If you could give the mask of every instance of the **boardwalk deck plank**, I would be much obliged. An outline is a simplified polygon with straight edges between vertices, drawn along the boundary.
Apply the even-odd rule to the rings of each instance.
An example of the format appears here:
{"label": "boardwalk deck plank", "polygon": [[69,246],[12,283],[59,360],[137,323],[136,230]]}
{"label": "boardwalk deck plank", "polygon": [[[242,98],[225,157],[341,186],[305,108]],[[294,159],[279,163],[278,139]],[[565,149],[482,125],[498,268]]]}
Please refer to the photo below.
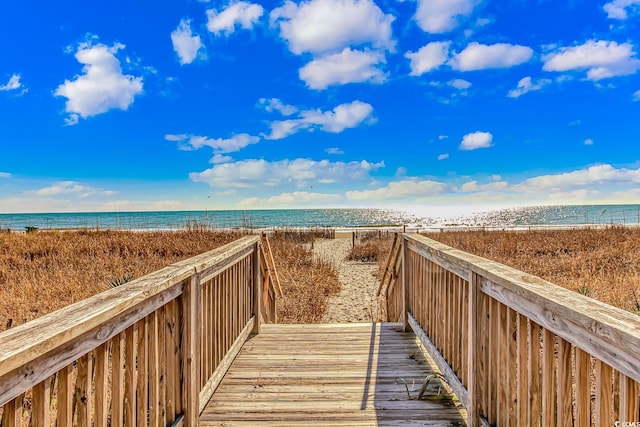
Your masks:
{"label": "boardwalk deck plank", "polygon": [[[263,325],[259,335],[251,337],[245,344],[200,417],[200,425],[205,427],[222,426],[337,426],[350,425],[409,426],[464,425],[466,413],[456,400],[409,400],[404,382],[408,384],[411,395],[416,398],[425,376],[436,371],[435,364],[420,348],[413,333],[402,332],[398,324],[327,324],[321,325]],[[438,384],[431,384],[428,389],[431,395],[437,393]]]}

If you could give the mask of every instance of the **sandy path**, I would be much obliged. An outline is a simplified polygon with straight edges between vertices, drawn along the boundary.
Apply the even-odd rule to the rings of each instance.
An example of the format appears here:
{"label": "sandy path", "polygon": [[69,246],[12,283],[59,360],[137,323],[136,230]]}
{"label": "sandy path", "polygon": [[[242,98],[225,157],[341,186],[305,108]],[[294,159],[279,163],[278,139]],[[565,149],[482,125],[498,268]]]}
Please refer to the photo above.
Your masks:
{"label": "sandy path", "polygon": [[340,322],[372,322],[377,311],[375,294],[379,282],[373,275],[377,267],[377,263],[365,263],[345,260],[351,246],[351,238],[337,238],[335,239],[323,239],[314,241],[314,254],[324,259],[330,260],[335,266],[338,272],[338,277],[342,287],[340,294],[330,298],[328,308],[323,319],[323,323]]}

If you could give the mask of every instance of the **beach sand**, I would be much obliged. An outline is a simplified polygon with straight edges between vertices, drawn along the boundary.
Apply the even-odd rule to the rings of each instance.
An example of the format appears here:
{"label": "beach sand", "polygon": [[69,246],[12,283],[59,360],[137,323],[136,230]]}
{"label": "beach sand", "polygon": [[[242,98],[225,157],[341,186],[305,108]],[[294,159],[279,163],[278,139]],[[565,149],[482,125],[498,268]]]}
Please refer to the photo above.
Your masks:
{"label": "beach sand", "polygon": [[333,323],[368,322],[375,321],[377,316],[377,305],[375,295],[378,285],[378,280],[373,274],[377,269],[377,263],[373,262],[366,263],[354,261],[345,261],[351,246],[351,233],[336,234],[336,239],[319,239],[314,242],[314,254],[319,257],[330,261],[336,268],[341,286],[341,290],[339,294],[330,298],[328,308],[322,321],[324,323]]}

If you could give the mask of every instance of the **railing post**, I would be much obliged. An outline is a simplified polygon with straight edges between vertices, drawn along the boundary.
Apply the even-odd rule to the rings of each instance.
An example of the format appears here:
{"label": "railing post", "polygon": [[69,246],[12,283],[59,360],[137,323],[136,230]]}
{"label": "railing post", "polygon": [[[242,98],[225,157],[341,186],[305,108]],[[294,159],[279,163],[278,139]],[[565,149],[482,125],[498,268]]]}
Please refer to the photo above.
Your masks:
{"label": "railing post", "polygon": [[184,334],[184,358],[183,365],[185,380],[185,426],[198,426],[199,416],[200,374],[200,337],[201,315],[200,308],[201,289],[200,274],[194,271],[194,273],[185,285],[184,294],[184,317],[185,321]]}
{"label": "railing post", "polygon": [[472,271],[469,278],[468,317],[468,334],[467,332],[468,341],[467,346],[468,352],[467,393],[468,391],[467,414],[468,419],[467,426],[472,427],[479,426],[479,401],[477,393],[477,372],[478,356],[477,347],[478,343],[477,339],[478,331],[478,294],[480,286],[480,276],[476,273]]}
{"label": "railing post", "polygon": [[260,263],[260,242],[257,242],[254,249],[253,260],[253,313],[255,316],[254,326],[251,333],[256,334],[260,333],[261,324],[262,292],[262,271]]}
{"label": "railing post", "polygon": [[407,248],[406,240],[404,234],[400,237],[402,238],[401,245],[401,263],[402,265],[401,270],[402,276],[401,280],[402,302],[402,319],[404,331],[408,331],[409,329],[408,316],[409,306],[408,278],[408,271],[409,271],[407,263],[408,263]]}

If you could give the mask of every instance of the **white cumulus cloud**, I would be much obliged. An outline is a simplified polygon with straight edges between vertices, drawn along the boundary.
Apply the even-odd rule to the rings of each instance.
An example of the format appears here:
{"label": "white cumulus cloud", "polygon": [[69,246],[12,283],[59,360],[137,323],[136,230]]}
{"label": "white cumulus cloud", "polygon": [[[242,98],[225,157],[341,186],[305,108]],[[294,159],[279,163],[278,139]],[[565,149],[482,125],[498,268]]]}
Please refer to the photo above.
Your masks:
{"label": "white cumulus cloud", "polygon": [[530,60],[533,55],[533,50],[526,46],[503,43],[497,43],[492,45],[488,45],[472,42],[463,50],[453,56],[449,63],[454,69],[461,71],[469,71],[500,68],[508,68],[525,63]]}
{"label": "white cumulus cloud", "polygon": [[614,41],[597,40],[589,40],[582,45],[560,48],[557,52],[549,53],[543,57],[544,62],[543,69],[547,71],[563,71],[586,70],[588,79],[595,81],[611,77],[633,74],[640,68],[640,60],[636,58],[636,53],[631,43],[618,43]]}
{"label": "white cumulus cloud", "polygon": [[283,103],[280,99],[276,98],[272,98],[268,99],[266,98],[262,98],[258,100],[260,105],[264,106],[265,111],[270,112],[277,112],[285,116],[289,116],[294,114],[298,112],[298,108],[294,106]]}
{"label": "white cumulus cloud", "polygon": [[174,50],[178,55],[181,64],[189,64],[195,60],[199,51],[203,46],[199,35],[193,35],[190,20],[186,19],[183,19],[176,30],[171,33],[171,38]]}
{"label": "white cumulus cloud", "polygon": [[75,181],[62,181],[35,191],[35,194],[39,196],[75,195],[80,198],[84,198],[97,195],[110,196],[115,195],[116,191],[105,190],[84,185]]}
{"label": "white cumulus cloud", "polygon": [[422,30],[429,33],[443,33],[455,29],[459,24],[461,18],[468,16],[472,13],[479,0],[418,0],[418,7],[414,18]]}
{"label": "white cumulus cloud", "polygon": [[543,175],[527,179],[518,185],[518,189],[543,191],[559,191],[557,190],[567,191],[575,188],[606,184],[631,184],[635,185],[640,184],[640,169],[636,169],[616,168],[608,164],[601,164],[582,169],[564,173],[547,175]]}
{"label": "white cumulus cloud", "polygon": [[464,135],[461,143],[459,147],[460,150],[473,150],[481,148],[488,148],[492,146],[493,136],[491,133],[487,132],[478,131]]}
{"label": "white cumulus cloud", "polygon": [[437,156],[437,160],[444,160],[448,158],[449,158],[449,154],[448,153],[444,153],[442,154],[441,154]]}
{"label": "white cumulus cloud", "polygon": [[230,138],[211,138],[204,136],[177,134],[169,134],[164,136],[166,140],[178,143],[182,150],[196,150],[204,147],[208,147],[212,148],[215,156],[211,159],[211,163],[225,163],[231,161],[231,157],[222,155],[230,153],[237,152],[249,145],[258,143],[261,138],[244,133],[234,135]]}
{"label": "white cumulus cloud", "polygon": [[414,198],[419,197],[419,198],[437,195],[445,191],[448,187],[443,183],[431,180],[402,180],[389,183],[385,186],[377,189],[348,191],[344,194],[349,201],[382,201],[391,199]]}
{"label": "white cumulus cloud", "polygon": [[640,8],[640,0],[614,0],[604,5],[603,8],[607,14],[608,18],[621,20],[625,20],[628,18],[628,14],[629,10],[637,12]]}
{"label": "white cumulus cloud", "polygon": [[216,35],[231,35],[235,30],[237,24],[243,29],[251,30],[264,13],[264,9],[261,5],[242,1],[230,3],[226,8],[219,11],[214,9],[207,10],[207,15],[208,19],[207,26],[208,31]]}
{"label": "white cumulus cloud", "polygon": [[508,92],[507,96],[511,98],[516,98],[521,96],[531,91],[534,91],[542,89],[545,86],[551,83],[551,79],[539,79],[535,81],[529,76],[523,78],[518,82],[517,87],[513,89]]}
{"label": "white cumulus cloud", "polygon": [[0,91],[10,91],[17,90],[24,87],[21,81],[21,76],[18,74],[13,74],[9,79],[7,83],[5,84],[0,85]]}
{"label": "white cumulus cloud", "polygon": [[271,207],[284,206],[299,206],[301,205],[308,206],[313,204],[326,206],[327,203],[335,203],[341,200],[342,196],[335,194],[330,194],[313,192],[299,191],[292,192],[288,192],[266,198],[261,198],[255,197],[244,199],[239,202],[238,207],[245,208],[258,207],[268,205]]}
{"label": "white cumulus cloud", "polygon": [[337,105],[332,111],[310,110],[304,110],[299,112],[297,118],[274,121],[270,123],[271,133],[265,136],[266,139],[282,139],[304,129],[318,129],[332,133],[338,133],[348,128],[354,128],[368,121],[372,121],[373,108],[370,104],[359,101],[352,101],[354,102]]}
{"label": "white cumulus cloud", "polygon": [[594,143],[593,139],[589,138],[587,138],[586,140],[585,138],[584,144],[587,145],[593,145]]}
{"label": "white cumulus cloud", "polygon": [[498,192],[506,190],[509,188],[509,183],[505,181],[500,181],[483,184],[479,184],[477,180],[473,180],[465,183],[460,187],[463,192]]}
{"label": "white cumulus cloud", "polygon": [[460,90],[464,90],[470,88],[472,85],[472,83],[463,79],[454,79],[447,82],[448,85],[452,87]]}
{"label": "white cumulus cloud", "polygon": [[71,80],[67,80],[56,89],[55,95],[67,98],[65,110],[71,115],[68,124],[77,123],[78,117],[86,118],[107,112],[112,109],[127,110],[134,101],[135,96],[143,92],[143,78],[123,74],[119,59],[115,56],[118,51],[126,47],[122,44],[117,43],[110,47],[103,44],[93,45],[89,42],[80,44],[75,55],[79,63],[83,64],[82,74]]}
{"label": "white cumulus cloud", "polygon": [[272,188],[278,186],[288,185],[297,188],[311,184],[329,184],[345,182],[361,181],[369,177],[370,173],[384,166],[384,162],[372,163],[366,161],[340,162],[332,162],[328,160],[317,161],[309,159],[300,158],[291,160],[287,159],[279,161],[271,162],[264,160],[251,159],[215,165],[206,171],[190,173],[191,181],[206,183],[213,187],[220,188]]}
{"label": "white cumulus cloud", "polygon": [[436,69],[445,63],[449,58],[449,47],[451,42],[447,41],[445,42],[432,42],[422,47],[416,52],[406,52],[405,57],[410,60],[410,66],[411,70],[410,75],[414,76],[418,76]]}
{"label": "white cumulus cloud", "polygon": [[636,101],[640,101],[640,90],[639,90],[635,92],[633,96],[633,100]]}
{"label": "white cumulus cloud", "polygon": [[334,155],[340,155],[344,154],[344,151],[341,149],[337,147],[332,147],[325,149],[325,151],[327,154]]}
{"label": "white cumulus cloud", "polygon": [[345,48],[342,52],[319,57],[313,60],[304,66],[299,70],[299,77],[306,83],[309,88],[319,90],[325,89],[331,85],[341,85],[349,83],[360,83],[364,82],[381,83],[386,79],[386,74],[377,66],[385,61],[384,53],[373,51],[361,51]]}
{"label": "white cumulus cloud", "polygon": [[0,172],[0,178],[5,178],[3,179],[10,178],[13,176],[10,173],[4,172]]}
{"label": "white cumulus cloud", "polygon": [[273,10],[270,15],[272,25],[279,26],[281,38],[287,41],[290,50],[297,55],[306,52],[317,54],[340,51],[348,46],[366,45],[374,48],[393,49],[392,31],[391,24],[394,19],[392,15],[384,14],[380,8],[371,0],[311,0],[302,2],[298,4],[288,0],[283,5]]}

